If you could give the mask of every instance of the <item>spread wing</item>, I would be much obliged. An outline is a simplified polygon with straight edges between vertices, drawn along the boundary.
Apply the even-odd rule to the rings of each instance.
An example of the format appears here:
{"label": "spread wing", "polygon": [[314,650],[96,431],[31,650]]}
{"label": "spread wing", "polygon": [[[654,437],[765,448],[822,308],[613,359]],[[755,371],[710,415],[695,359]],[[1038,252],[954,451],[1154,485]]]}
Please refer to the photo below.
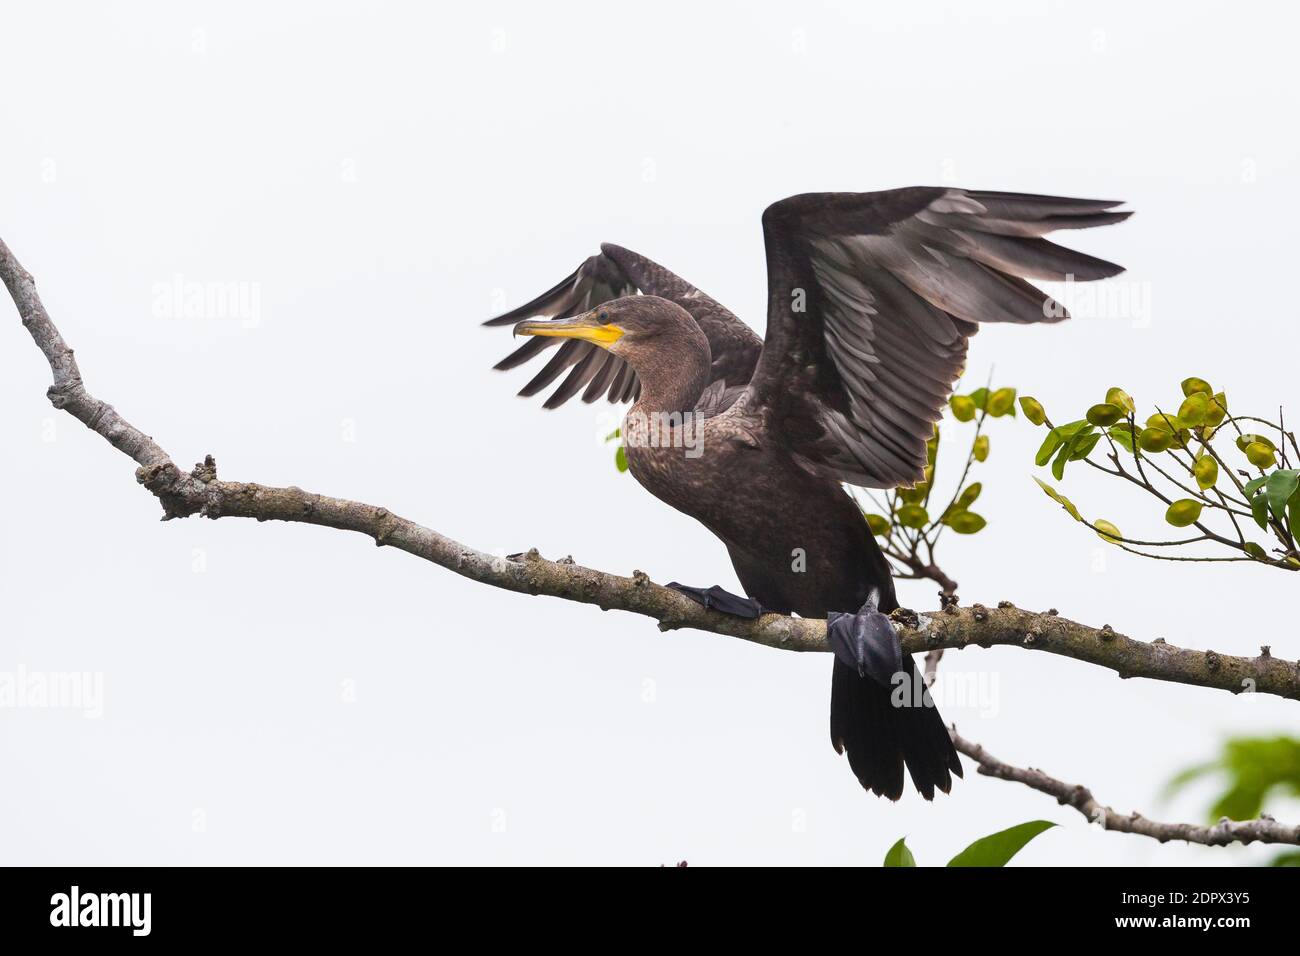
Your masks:
{"label": "spread wing", "polygon": [[1046,232],[1116,223],[1131,213],[1111,211],[1121,203],[940,188],[911,188],[864,194],[806,194],[779,201],[763,215],[769,282],[769,310],[766,340],[752,383],[739,405],[747,414],[758,413],[805,468],[865,487],[889,487],[919,479],[926,463],[925,444],[963,367],[968,340],[982,322],[1049,323],[1068,317],[1063,309],[1025,279],[1090,280],[1116,275],[1121,267],[1042,239]]}
{"label": "spread wing", "polygon": [[[588,259],[571,275],[530,303],[483,323],[489,326],[509,326],[521,320],[541,316],[556,319],[580,314],[608,301],[638,292],[668,299],[685,308],[695,319],[710,341],[713,377],[729,386],[744,386],[750,380],[763,346],[758,336],[726,308],[667,269],[634,252],[612,244],[602,244],[601,253]],[[606,394],[611,403],[635,400],[641,388],[633,370],[621,359],[589,342],[551,337],[534,337],[494,366],[498,370],[512,369],[559,345],[548,361],[518,394],[527,397],[538,393],[567,372],[567,376],[543,404],[546,409],[556,408],[582,391],[582,400],[589,403]]]}

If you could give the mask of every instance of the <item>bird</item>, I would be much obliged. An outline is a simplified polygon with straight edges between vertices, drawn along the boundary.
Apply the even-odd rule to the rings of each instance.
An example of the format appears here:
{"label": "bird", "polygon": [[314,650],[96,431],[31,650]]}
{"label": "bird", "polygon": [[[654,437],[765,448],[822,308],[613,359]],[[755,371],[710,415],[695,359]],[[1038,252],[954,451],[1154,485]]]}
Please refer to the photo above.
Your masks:
{"label": "bird", "polygon": [[549,353],[549,360],[517,394],[531,398],[564,377],[542,404],[552,410],[575,398],[631,404],[620,429],[629,472],[654,497],[699,521],[725,545],[744,596],[720,588],[669,585],[716,612],[752,618],[768,612],[826,618],[832,665],[829,736],[864,790],[897,801],[904,792],[904,769],[924,800],[949,791],[963,770],[945,725],[888,615],[899,607],[889,564],[847,487],[892,488],[921,481],[927,462],[926,447],[965,363],[969,340],[983,323],[1039,324],[1068,319],[1067,311],[1028,280],[1099,280],[1121,273],[1122,267],[1048,241],[1046,233],[1119,223],[1132,214],[1116,202],[939,186],[856,193],[804,193],[775,202],[761,215],[768,285],[766,330],[763,339],[719,302],[649,258],[609,242],[544,294],[483,324],[509,327],[529,340],[494,366],[509,371]]}

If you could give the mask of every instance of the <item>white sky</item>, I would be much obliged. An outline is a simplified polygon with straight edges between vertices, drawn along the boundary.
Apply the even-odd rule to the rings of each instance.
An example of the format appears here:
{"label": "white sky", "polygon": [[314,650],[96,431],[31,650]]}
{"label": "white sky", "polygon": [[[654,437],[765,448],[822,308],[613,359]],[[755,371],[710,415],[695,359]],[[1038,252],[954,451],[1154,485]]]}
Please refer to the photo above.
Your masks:
{"label": "white sky", "polygon": [[[1077,246],[1126,264],[1131,305],[1076,309],[1077,321],[1048,329],[988,328],[973,342],[969,373],[1037,395],[1052,414],[1081,411],[1118,383],[1144,402],[1172,402],[1179,379],[1195,373],[1260,411],[1294,398],[1297,153],[1294,11],[1244,3],[1179,7],[1002,5],[1000,14],[955,3],[838,10],[811,5],[546,6],[498,3],[452,12],[400,4],[167,4],[124,7],[10,5],[0,43],[0,233],[39,280],[47,306],[76,351],[89,385],[187,465],[212,452],[225,478],[292,484],[384,505],[474,546],[504,553],[533,547],[611,571],[735,586],[722,546],[613,470],[608,406],[546,412],[512,396],[528,375],[491,373],[509,338],[476,323],[547,288],[608,239],[655,257],[762,327],[765,293],[759,212],[788,193],[937,183],[1128,200],[1139,214],[1123,226],[1068,237]],[[947,799],[889,804],[863,794],[827,741],[828,656],[785,654],[694,631],[663,636],[644,618],[498,592],[336,531],[235,521],[158,523],[158,504],[134,485],[131,463],[44,400],[49,372],[10,311],[0,347],[0,400],[7,465],[1,472],[0,671],[101,673],[104,716],[28,708],[0,710],[0,843],[5,863],[874,863],[904,833],[921,863],[941,863],[975,837],[1036,817],[1062,822],[1020,857],[1035,864],[1237,863],[1267,858],[1268,850],[1203,851],[1098,831],[1042,794],[970,774]],[[1029,479],[1038,431],[1007,419],[994,423],[978,537],[944,541],[943,561],[967,602],[1001,599],[1199,648],[1300,658],[1285,576],[1263,568],[1158,565],[1108,550],[1041,496]],[[1195,818],[1209,791],[1158,804],[1162,782],[1234,733],[1296,732],[1295,704],[1133,680],[1067,660],[1009,648],[949,653],[940,679],[983,682],[986,706],[946,706],[944,715],[1000,757],[1089,784],[1102,801],[1157,817]],[[257,303],[256,320],[168,313],[164,289],[176,282],[235,283]],[[1075,469],[1063,490],[1132,534],[1160,529],[1160,511]],[[904,603],[933,607],[932,585],[902,585]]]}

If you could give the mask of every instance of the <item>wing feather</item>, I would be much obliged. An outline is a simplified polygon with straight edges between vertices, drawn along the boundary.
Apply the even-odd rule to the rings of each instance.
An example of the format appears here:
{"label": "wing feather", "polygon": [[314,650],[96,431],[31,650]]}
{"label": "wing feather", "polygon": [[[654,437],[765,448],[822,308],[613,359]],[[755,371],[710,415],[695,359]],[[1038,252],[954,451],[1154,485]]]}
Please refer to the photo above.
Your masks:
{"label": "wing feather", "polygon": [[926,444],[965,362],[968,340],[985,321],[1027,324],[1058,321],[1067,316],[1060,306],[1025,279],[1100,279],[1123,271],[1114,264],[1057,245],[1041,237],[1052,230],[1112,224],[1128,217],[1117,202],[939,188],[912,188],[865,194],[805,194],[775,203],[763,216],[769,275],[768,332],[756,372],[735,413],[757,416],[805,468],[863,486],[889,487],[919,479],[926,464]]}
{"label": "wing feather", "polygon": [[[528,303],[483,323],[488,326],[508,326],[527,318],[541,317],[557,319],[578,315],[608,301],[638,292],[670,299],[690,312],[709,339],[713,360],[713,376],[728,386],[742,387],[749,382],[763,345],[760,338],[731,312],[693,286],[651,260],[616,245],[603,244],[600,254],[587,259],[576,271]],[[569,373],[544,402],[543,408],[555,409],[580,393],[582,402],[591,403],[606,395],[611,403],[633,401],[640,395],[640,384],[633,370],[622,359],[588,343],[549,337],[534,337],[493,366],[500,371],[522,366],[548,349],[564,342],[535,376],[518,393],[530,398]]]}

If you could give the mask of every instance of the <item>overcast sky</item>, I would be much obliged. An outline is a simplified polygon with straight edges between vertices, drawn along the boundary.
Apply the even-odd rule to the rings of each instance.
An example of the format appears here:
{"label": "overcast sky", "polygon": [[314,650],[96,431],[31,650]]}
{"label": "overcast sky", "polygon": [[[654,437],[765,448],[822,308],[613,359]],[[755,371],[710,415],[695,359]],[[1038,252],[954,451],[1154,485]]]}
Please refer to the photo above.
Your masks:
{"label": "overcast sky", "polygon": [[[646,253],[708,291],[761,331],[766,293],[759,214],[769,202],[796,192],[940,184],[1128,200],[1138,214],[1125,225],[1067,237],[1073,245],[1130,267],[1109,298],[1080,301],[1074,322],[1045,328],[986,328],[971,344],[968,378],[1018,387],[1070,418],[1121,384],[1141,402],[1171,404],[1192,373],[1263,413],[1295,399],[1297,151],[1294,11],[1267,5],[1000,4],[816,5],[553,5],[161,4],[9,5],[0,39],[0,234],[34,275],[91,388],[187,465],[213,453],[225,478],[285,484],[380,504],[485,551],[539,550],[609,571],[736,587],[723,547],[614,470],[609,405],[548,411],[513,396],[529,374],[491,372],[510,336],[477,323],[552,286],[607,239]],[[0,470],[0,673],[83,674],[95,708],[0,708],[0,855],[6,863],[339,863],[876,864],[904,833],[921,863],[941,863],[975,837],[1033,818],[1060,821],[1019,858],[1037,864],[1241,863],[1268,857],[1259,847],[1216,852],[1101,832],[1047,796],[973,775],[930,805],[910,791],[897,806],[863,794],[827,739],[830,657],[787,654],[696,631],[661,635],[647,618],[493,590],[354,536],[312,527],[194,519],[165,523],[126,459],[45,401],[48,369],[6,304],[0,329],[0,411],[7,466]],[[1002,600],[1196,648],[1300,658],[1285,574],[1258,567],[1159,564],[1125,556],[1071,521],[1032,485],[1038,432],[1020,419],[993,422],[981,509],[989,528],[940,550],[965,602]],[[1210,790],[1159,803],[1163,781],[1235,733],[1296,732],[1295,704],[1136,680],[1054,656],[1005,648],[948,653],[936,694],[977,688],[942,713],[996,755],[1090,785],[1100,801],[1158,818],[1197,819]],[[1074,469],[1063,490],[1135,536],[1162,533],[1160,509]],[[933,608],[933,585],[901,584],[903,603]],[[237,294],[187,307],[189,287]]]}

